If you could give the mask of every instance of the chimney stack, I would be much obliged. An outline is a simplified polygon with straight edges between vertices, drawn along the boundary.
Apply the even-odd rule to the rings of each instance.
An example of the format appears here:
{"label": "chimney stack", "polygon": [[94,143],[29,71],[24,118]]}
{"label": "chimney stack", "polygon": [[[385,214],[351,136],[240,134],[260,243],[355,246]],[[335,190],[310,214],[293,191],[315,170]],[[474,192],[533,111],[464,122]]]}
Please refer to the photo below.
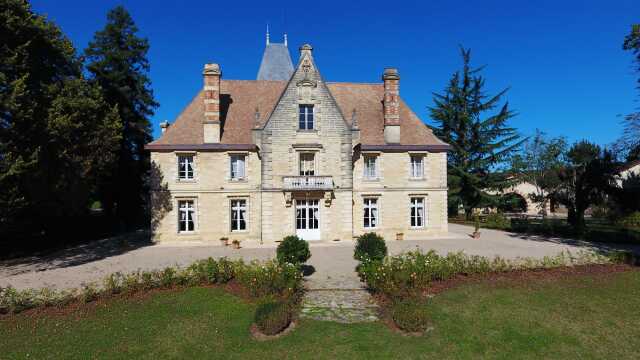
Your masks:
{"label": "chimney stack", "polygon": [[203,122],[204,138],[204,143],[219,143],[220,141],[221,130],[220,119],[220,88],[221,70],[219,64],[205,64],[203,72],[204,82],[204,97],[205,117]]}
{"label": "chimney stack", "polygon": [[164,134],[170,125],[170,123],[166,120],[160,123],[161,133]]}
{"label": "chimney stack", "polygon": [[384,120],[384,137],[385,143],[392,144],[400,143],[400,134],[399,97],[399,79],[400,79],[397,68],[385,68],[382,78],[384,85],[384,96],[383,100]]}

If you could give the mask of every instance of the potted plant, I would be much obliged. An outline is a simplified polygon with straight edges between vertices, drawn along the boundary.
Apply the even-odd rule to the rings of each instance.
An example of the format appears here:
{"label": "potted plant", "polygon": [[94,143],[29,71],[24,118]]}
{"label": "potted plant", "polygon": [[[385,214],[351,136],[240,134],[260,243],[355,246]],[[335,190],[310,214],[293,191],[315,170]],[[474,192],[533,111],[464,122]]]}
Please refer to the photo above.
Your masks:
{"label": "potted plant", "polygon": [[240,247],[240,241],[238,239],[234,239],[232,242],[233,248],[235,249],[239,249]]}
{"label": "potted plant", "polygon": [[479,239],[481,234],[479,230],[480,226],[480,223],[478,215],[475,215],[474,220],[474,231],[472,235],[473,238],[475,239]]}
{"label": "potted plant", "polygon": [[221,237],[220,240],[222,246],[227,246],[229,245],[229,241],[228,237]]}
{"label": "potted plant", "polygon": [[404,233],[400,232],[398,233],[396,233],[396,240],[400,241],[404,239]]}

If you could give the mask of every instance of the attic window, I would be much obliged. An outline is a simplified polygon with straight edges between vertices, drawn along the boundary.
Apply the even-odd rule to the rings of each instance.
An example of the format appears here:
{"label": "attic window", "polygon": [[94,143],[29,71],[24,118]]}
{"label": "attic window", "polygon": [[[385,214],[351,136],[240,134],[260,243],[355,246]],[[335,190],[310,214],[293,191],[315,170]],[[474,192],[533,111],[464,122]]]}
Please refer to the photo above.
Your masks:
{"label": "attic window", "polygon": [[299,105],[299,130],[314,130],[314,109],[313,105]]}

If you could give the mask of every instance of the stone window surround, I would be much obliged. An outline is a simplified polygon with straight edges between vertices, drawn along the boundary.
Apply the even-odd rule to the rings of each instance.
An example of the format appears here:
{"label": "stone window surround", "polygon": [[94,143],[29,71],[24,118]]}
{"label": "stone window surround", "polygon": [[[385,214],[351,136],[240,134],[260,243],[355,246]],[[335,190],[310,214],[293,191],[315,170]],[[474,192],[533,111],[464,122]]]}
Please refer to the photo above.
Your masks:
{"label": "stone window surround", "polygon": [[[383,179],[382,169],[383,155],[382,151],[367,151],[362,153],[362,176],[363,182],[381,182]],[[365,157],[376,157],[376,178],[369,178],[365,176]]]}
{"label": "stone window surround", "polygon": [[[197,160],[198,159],[197,152],[193,151],[175,151],[174,153],[176,161],[175,172],[176,170],[175,177],[175,181],[179,183],[193,183],[197,182],[198,177]],[[193,179],[181,179],[179,175],[179,166],[180,168],[179,159],[182,156],[193,156]]]}
{"label": "stone window surround", "polygon": [[[249,152],[243,151],[231,151],[226,153],[228,158],[227,163],[226,178],[227,182],[232,183],[241,183],[248,182],[249,174],[248,175],[250,157]],[[244,170],[244,177],[239,179],[233,179],[231,175],[231,169],[232,163],[231,163],[233,156],[244,156],[245,159],[244,164],[245,169]]]}
{"label": "stone window surround", "polygon": [[[199,220],[200,216],[199,212],[198,195],[181,195],[174,197],[173,201],[176,211],[176,234],[180,236],[187,236],[197,234],[199,233]],[[179,231],[180,223],[180,214],[179,203],[182,201],[193,201],[194,213],[194,231]]]}
{"label": "stone window surround", "polygon": [[[303,133],[318,133],[321,127],[321,121],[322,107],[321,103],[319,99],[301,99],[297,98],[295,105],[295,124],[296,132]],[[299,129],[299,105],[313,105],[313,121],[314,129]]]}
{"label": "stone window surround", "polygon": [[320,176],[320,161],[319,154],[321,153],[320,148],[314,147],[316,148],[308,147],[294,147],[296,154],[295,176],[300,176],[301,169],[300,168],[301,163],[300,162],[302,154],[308,154],[312,153],[314,156],[314,176]]}
{"label": "stone window surround", "polygon": [[[409,157],[408,176],[410,181],[426,181],[427,179],[427,174],[426,176],[427,168],[428,156],[428,152],[421,151],[415,152],[417,151],[409,151],[408,153]],[[422,176],[420,177],[413,177],[412,175],[411,162],[411,157],[413,157],[414,156],[422,156],[423,160],[422,163]]]}
{"label": "stone window surround", "polygon": [[361,194],[362,202],[362,215],[361,220],[364,220],[364,200],[367,199],[375,199],[377,207],[378,214],[377,215],[377,225],[374,227],[364,227],[364,221],[362,223],[362,228],[365,230],[378,230],[382,228],[382,194],[378,193],[365,193]]}
{"label": "stone window surround", "polygon": [[[228,230],[230,234],[241,234],[250,232],[251,222],[251,212],[250,195],[239,195],[236,194],[232,195],[227,195],[227,202],[228,206],[227,210],[228,216]],[[237,200],[245,200],[245,230],[232,230],[232,202]]]}
{"label": "stone window surround", "polygon": [[[428,194],[424,193],[409,193],[408,196],[407,217],[408,221],[407,223],[409,230],[414,231],[419,231],[428,228],[429,224],[429,201]],[[422,226],[411,226],[411,198],[423,198],[423,207],[424,211],[423,218],[423,222]]]}

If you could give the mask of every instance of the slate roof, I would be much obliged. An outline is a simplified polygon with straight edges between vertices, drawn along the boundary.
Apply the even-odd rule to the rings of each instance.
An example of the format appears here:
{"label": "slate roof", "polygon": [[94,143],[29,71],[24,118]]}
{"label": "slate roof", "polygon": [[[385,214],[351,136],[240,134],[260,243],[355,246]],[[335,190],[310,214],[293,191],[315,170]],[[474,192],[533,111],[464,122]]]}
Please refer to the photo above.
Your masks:
{"label": "slate roof", "polygon": [[[361,143],[363,147],[369,146],[371,150],[382,149],[387,146],[390,150],[405,151],[417,146],[429,147],[435,150],[446,150],[449,146],[437,138],[432,132],[402,100],[400,100],[401,144],[395,145],[385,145],[383,134],[384,125],[382,100],[383,96],[383,84],[349,83],[329,82],[327,86],[337,103],[348,124],[351,125],[353,110],[356,110],[357,123],[361,133]],[[209,144],[214,147],[227,148],[232,145],[247,145],[252,143],[251,129],[264,126],[286,86],[288,81],[240,80],[221,80],[221,118],[222,124],[221,145]],[[146,147],[150,150],[156,150],[172,148],[182,148],[187,145],[203,146],[203,129],[204,111],[203,94],[201,90],[160,138],[152,142]],[[256,108],[259,113],[259,119],[256,119]]]}
{"label": "slate roof", "polygon": [[257,80],[273,80],[288,81],[294,71],[292,62],[288,48],[285,44],[275,43],[268,43],[266,46],[257,76]]}

